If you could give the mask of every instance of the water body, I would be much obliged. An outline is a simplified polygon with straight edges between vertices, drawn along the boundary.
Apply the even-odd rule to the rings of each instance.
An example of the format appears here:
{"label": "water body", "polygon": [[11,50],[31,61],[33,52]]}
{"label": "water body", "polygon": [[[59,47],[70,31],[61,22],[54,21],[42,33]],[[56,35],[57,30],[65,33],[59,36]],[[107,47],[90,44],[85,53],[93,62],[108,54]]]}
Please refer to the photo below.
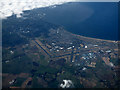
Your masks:
{"label": "water body", "polygon": [[72,3],[67,3],[62,5],[58,5],[55,7],[50,7],[38,9],[33,10],[32,13],[34,13],[34,15],[40,13],[45,13],[45,15],[42,19],[46,21],[50,22],[54,24],[62,25],[65,29],[73,33],[89,37],[104,39],[109,40],[118,40],[118,4],[114,2],[80,2],[76,2]]}

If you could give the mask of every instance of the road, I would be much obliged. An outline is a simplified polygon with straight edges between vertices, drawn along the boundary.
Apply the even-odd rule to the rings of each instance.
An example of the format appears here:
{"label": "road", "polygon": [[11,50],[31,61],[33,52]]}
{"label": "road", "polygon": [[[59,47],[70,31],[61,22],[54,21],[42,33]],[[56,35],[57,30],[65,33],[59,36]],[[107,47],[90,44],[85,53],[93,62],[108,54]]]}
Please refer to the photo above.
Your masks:
{"label": "road", "polygon": [[50,58],[52,56],[41,46],[38,42],[34,40],[37,45],[46,53]]}

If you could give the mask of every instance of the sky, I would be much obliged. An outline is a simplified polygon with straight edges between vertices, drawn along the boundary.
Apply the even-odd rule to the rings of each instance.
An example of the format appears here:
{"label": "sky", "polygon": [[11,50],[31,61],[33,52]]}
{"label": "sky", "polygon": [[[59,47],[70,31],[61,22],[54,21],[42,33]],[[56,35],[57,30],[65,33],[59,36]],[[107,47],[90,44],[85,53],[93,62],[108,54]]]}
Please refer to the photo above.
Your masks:
{"label": "sky", "polygon": [[7,18],[8,17],[14,15],[12,14],[16,14],[17,17],[21,17],[21,14],[24,12],[22,11],[31,10],[36,8],[47,7],[53,5],[57,5],[69,2],[117,2],[120,0],[0,0],[0,18],[3,19]]}

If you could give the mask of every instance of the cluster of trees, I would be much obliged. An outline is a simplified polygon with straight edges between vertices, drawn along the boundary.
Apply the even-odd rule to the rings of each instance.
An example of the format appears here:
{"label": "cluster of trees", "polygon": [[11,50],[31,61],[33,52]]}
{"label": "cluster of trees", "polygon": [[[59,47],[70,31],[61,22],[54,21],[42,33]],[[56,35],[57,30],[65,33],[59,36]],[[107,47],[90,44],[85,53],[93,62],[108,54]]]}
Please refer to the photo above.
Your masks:
{"label": "cluster of trees", "polygon": [[[13,16],[9,18],[4,20],[3,21],[2,36],[3,46],[13,46],[26,43],[29,38],[33,38],[32,39],[36,37],[39,37],[41,35],[47,36],[48,33],[50,28],[56,29],[58,26],[44,21],[39,18],[34,18],[36,17],[30,18],[25,18],[27,19],[21,18],[17,18],[14,16]],[[24,30],[24,32],[29,31],[29,33],[23,33]]]}

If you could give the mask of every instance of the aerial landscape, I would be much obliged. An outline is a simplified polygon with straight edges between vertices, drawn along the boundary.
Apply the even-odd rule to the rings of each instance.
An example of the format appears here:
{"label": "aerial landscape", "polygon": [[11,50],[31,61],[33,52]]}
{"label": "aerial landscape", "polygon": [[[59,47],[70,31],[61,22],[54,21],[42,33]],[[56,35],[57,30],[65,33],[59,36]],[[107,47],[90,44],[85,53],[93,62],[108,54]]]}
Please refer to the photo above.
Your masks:
{"label": "aerial landscape", "polygon": [[[53,5],[48,7],[38,8],[31,10],[24,11],[20,16],[14,14],[2,20],[2,88],[120,88],[120,79],[119,75],[120,71],[120,57],[118,52],[119,50],[118,25],[118,2],[104,3],[96,3],[92,2],[92,3],[71,2],[60,5]],[[106,10],[103,13],[102,9]]]}

